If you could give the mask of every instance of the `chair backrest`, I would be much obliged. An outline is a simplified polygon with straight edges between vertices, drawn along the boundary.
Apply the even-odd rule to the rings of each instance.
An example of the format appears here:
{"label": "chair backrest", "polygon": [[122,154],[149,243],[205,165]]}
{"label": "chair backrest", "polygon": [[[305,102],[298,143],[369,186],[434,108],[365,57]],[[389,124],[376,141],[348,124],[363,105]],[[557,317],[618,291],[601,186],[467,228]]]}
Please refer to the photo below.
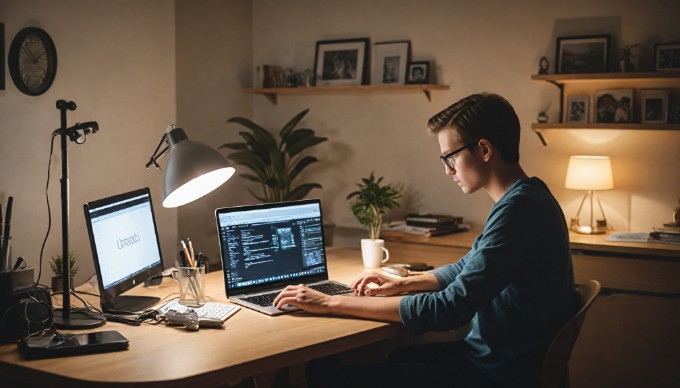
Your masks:
{"label": "chair backrest", "polygon": [[569,386],[568,365],[573,347],[579,334],[585,318],[586,313],[601,290],[601,286],[599,282],[595,280],[590,280],[577,288],[580,298],[580,308],[576,313],[562,328],[555,337],[549,347],[544,360],[541,378],[541,388],[554,388],[561,387],[565,388]]}

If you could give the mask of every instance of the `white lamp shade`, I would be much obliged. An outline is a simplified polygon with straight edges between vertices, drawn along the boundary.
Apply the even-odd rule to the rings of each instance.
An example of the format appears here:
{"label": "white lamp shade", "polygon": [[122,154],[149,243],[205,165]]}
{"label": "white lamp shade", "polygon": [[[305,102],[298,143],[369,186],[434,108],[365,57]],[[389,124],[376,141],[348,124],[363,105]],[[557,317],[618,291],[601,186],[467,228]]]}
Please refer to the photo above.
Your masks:
{"label": "white lamp shade", "polygon": [[565,183],[565,187],[569,189],[582,190],[606,190],[614,188],[611,164],[611,159],[607,156],[571,156],[569,161]]}
{"label": "white lamp shade", "polygon": [[193,201],[211,192],[228,180],[234,174],[235,169],[229,165],[225,158],[213,148],[205,144],[187,139],[180,127],[173,134],[179,136],[169,137],[169,156],[164,175],[164,197],[163,206],[167,208],[178,207]]}

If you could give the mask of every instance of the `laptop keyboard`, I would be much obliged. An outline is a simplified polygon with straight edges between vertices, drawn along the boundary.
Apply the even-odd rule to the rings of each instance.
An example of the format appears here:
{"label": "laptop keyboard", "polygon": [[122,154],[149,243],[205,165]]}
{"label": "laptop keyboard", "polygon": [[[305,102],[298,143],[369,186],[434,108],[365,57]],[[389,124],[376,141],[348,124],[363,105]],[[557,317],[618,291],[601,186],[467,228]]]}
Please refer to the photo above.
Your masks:
{"label": "laptop keyboard", "polygon": [[[338,283],[326,282],[327,283],[312,284],[307,286],[313,289],[329,295],[335,295],[353,292],[351,288],[347,286]],[[273,292],[247,297],[241,297],[241,300],[251,303],[266,307],[272,305],[276,297],[281,291],[275,291]]]}

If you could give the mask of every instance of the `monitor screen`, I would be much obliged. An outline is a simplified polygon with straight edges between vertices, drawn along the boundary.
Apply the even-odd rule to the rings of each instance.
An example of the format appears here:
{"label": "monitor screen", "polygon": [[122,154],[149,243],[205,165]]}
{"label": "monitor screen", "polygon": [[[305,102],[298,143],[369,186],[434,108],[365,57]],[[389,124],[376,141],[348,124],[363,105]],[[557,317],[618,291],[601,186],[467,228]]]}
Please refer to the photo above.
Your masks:
{"label": "monitor screen", "polygon": [[163,271],[163,266],[151,197],[148,187],[138,190],[86,203],[84,209],[100,291],[103,311],[139,311],[157,302],[158,298],[120,295],[143,282],[151,276],[159,274]]}

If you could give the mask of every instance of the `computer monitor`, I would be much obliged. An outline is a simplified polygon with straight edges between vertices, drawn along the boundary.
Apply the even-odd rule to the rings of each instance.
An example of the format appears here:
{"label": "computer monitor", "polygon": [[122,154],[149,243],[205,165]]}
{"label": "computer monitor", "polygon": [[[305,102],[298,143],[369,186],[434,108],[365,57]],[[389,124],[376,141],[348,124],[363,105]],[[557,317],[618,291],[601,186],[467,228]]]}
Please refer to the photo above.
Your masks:
{"label": "computer monitor", "polygon": [[162,259],[150,192],[147,187],[137,190],[86,203],[83,207],[99,286],[102,310],[106,312],[133,312],[140,311],[158,302],[161,298],[144,296],[122,295],[123,293],[144,282],[152,276],[160,274],[163,270]]}

